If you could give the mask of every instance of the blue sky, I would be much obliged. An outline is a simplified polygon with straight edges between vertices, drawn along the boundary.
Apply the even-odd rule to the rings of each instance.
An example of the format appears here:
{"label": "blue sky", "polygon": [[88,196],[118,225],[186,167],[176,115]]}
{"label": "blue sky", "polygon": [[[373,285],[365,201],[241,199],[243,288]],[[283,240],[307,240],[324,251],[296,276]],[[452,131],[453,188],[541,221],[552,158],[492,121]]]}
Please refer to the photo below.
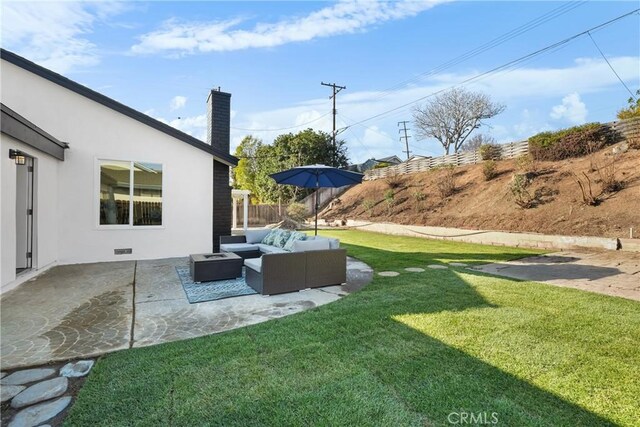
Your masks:
{"label": "blue sky", "polygon": [[[202,139],[206,133],[206,95],[213,86],[232,93],[232,146],[250,133],[270,143],[277,134],[309,128],[331,131],[329,89],[319,82],[335,82],[348,88],[338,95],[338,124],[353,161],[402,153],[403,145],[399,142],[397,121],[412,120],[412,104],[371,120],[366,119],[421,98],[638,8],[638,2],[502,2],[410,1],[386,2],[361,1],[325,2],[12,2],[2,1],[2,46]],[[538,132],[594,121],[611,121],[629,96],[587,35],[517,66],[464,85],[469,89],[484,92],[508,107],[505,112],[489,121],[479,132],[489,134],[501,142],[520,140]],[[611,64],[633,93],[640,85],[640,18],[637,13],[591,34]],[[431,73],[434,68],[531,22],[540,24],[468,59]],[[415,154],[440,155],[443,149],[437,141],[412,138],[411,149]]]}

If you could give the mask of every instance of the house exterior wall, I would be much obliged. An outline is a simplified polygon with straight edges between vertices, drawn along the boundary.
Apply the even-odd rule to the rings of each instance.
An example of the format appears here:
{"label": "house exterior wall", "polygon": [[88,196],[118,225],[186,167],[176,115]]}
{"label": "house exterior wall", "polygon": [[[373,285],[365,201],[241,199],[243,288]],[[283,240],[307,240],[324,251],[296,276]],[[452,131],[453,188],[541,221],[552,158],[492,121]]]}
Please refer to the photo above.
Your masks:
{"label": "house exterior wall", "polygon": [[[58,228],[56,261],[60,264],[185,256],[191,253],[211,251],[213,199],[213,161],[211,155],[91,100],[2,60],[2,102],[37,125],[69,145],[64,162],[58,162],[57,199],[56,221],[48,220],[46,227]],[[99,206],[98,202],[99,176],[98,163],[100,159],[159,163],[163,165],[162,212],[163,226],[137,226],[116,230],[98,226]],[[132,255],[113,255],[116,248],[132,248]]]}
{"label": "house exterior wall", "polygon": [[0,284],[3,291],[16,280],[16,167],[15,162],[7,156],[10,149],[17,149],[35,157],[34,172],[34,218],[33,269],[41,270],[55,263],[58,257],[58,208],[57,204],[58,184],[58,160],[47,154],[40,152],[25,144],[7,135],[0,133],[0,180],[2,184],[0,192]]}

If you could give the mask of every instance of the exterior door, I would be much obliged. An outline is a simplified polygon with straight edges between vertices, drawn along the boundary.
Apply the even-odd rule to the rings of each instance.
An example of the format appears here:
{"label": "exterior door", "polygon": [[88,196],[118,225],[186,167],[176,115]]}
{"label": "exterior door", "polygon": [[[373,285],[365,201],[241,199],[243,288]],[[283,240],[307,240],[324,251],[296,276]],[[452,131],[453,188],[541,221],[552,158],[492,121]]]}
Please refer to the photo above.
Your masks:
{"label": "exterior door", "polygon": [[32,268],[33,239],[34,197],[34,159],[30,157],[26,157],[25,165],[16,165],[16,272],[19,273]]}

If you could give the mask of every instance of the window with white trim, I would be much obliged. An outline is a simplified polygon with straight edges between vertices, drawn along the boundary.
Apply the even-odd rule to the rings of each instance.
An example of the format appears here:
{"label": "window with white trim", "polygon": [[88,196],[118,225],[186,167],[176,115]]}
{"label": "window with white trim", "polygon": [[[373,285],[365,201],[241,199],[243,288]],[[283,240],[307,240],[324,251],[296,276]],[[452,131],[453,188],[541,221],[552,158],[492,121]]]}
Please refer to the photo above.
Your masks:
{"label": "window with white trim", "polygon": [[163,169],[161,164],[127,161],[100,160],[99,219],[99,225],[150,226],[162,226],[162,183]]}

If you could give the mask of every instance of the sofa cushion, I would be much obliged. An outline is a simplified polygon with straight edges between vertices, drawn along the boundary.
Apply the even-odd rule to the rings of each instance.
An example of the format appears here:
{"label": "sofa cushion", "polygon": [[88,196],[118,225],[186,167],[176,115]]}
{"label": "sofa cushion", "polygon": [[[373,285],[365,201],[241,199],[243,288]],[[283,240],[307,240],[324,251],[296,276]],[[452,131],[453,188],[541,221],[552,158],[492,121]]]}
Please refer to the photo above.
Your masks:
{"label": "sofa cushion", "polygon": [[328,239],[320,239],[316,240],[298,240],[293,242],[293,246],[292,251],[295,252],[303,252],[317,250],[326,250],[330,249],[330,245]]}
{"label": "sofa cushion", "polygon": [[253,258],[245,259],[244,261],[244,265],[249,268],[259,273],[261,273],[262,263],[262,259],[261,257],[259,258]]}
{"label": "sofa cushion", "polygon": [[286,252],[284,249],[269,245],[262,244],[258,244],[259,250],[263,253],[282,253]]}
{"label": "sofa cushion", "polygon": [[271,232],[271,229],[257,229],[255,230],[247,230],[245,234],[247,244],[248,243],[261,243],[264,238]]}
{"label": "sofa cushion", "polygon": [[263,238],[261,243],[268,245],[273,245],[274,240],[277,234],[279,234],[279,229],[271,229],[267,235]]}
{"label": "sofa cushion", "polygon": [[328,238],[323,236],[312,236],[308,237],[308,240],[326,240],[328,241],[330,245],[330,249],[339,249],[340,247],[340,243],[339,239],[332,238]]}
{"label": "sofa cushion", "polygon": [[220,245],[220,250],[224,252],[238,252],[255,251],[259,251],[259,246],[254,244],[242,243],[227,243]]}
{"label": "sofa cushion", "polygon": [[300,240],[306,240],[307,236],[306,234],[297,231],[293,231],[285,244],[283,248],[286,251],[292,251],[294,242]]}
{"label": "sofa cushion", "polygon": [[273,246],[275,246],[279,248],[284,248],[284,246],[288,240],[291,234],[291,231],[282,229],[280,229],[280,233],[276,235],[274,239]]}

